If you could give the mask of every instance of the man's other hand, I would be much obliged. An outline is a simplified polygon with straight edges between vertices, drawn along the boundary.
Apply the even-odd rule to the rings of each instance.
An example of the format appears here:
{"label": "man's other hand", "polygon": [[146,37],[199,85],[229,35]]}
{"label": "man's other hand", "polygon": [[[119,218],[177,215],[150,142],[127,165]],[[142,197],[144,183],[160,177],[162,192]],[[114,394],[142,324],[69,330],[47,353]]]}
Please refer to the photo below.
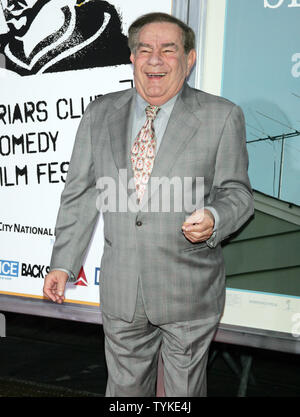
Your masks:
{"label": "man's other hand", "polygon": [[43,293],[45,297],[50,299],[54,302],[61,304],[64,300],[65,286],[68,279],[68,275],[66,272],[57,270],[53,270],[46,276],[44,282]]}
{"label": "man's other hand", "polygon": [[182,225],[182,230],[186,238],[193,243],[203,242],[209,239],[213,232],[215,220],[213,215],[207,208],[202,210],[197,210],[190,215]]}

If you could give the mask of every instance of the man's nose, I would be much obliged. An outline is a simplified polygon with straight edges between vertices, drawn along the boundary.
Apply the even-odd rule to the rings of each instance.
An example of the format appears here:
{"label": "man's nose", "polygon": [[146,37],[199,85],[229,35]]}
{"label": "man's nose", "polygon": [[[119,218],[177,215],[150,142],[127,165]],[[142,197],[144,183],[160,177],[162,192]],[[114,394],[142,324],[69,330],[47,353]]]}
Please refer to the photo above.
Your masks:
{"label": "man's nose", "polygon": [[159,65],[163,63],[163,60],[161,55],[159,51],[152,51],[150,55],[149,54],[148,63],[151,65]]}

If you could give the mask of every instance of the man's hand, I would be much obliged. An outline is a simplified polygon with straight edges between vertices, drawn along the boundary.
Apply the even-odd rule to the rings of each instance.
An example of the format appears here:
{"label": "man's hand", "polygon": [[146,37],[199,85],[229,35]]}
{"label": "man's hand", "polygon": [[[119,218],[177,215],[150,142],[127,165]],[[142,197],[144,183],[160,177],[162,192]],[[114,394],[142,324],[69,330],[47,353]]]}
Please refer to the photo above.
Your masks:
{"label": "man's hand", "polygon": [[190,215],[182,225],[182,230],[186,238],[193,243],[203,242],[209,239],[212,235],[215,221],[213,214],[207,209],[202,210],[197,210]]}
{"label": "man's hand", "polygon": [[66,272],[57,270],[53,270],[46,276],[44,282],[43,293],[45,297],[51,299],[52,301],[60,304],[63,303],[64,299],[65,286],[68,279],[68,275]]}

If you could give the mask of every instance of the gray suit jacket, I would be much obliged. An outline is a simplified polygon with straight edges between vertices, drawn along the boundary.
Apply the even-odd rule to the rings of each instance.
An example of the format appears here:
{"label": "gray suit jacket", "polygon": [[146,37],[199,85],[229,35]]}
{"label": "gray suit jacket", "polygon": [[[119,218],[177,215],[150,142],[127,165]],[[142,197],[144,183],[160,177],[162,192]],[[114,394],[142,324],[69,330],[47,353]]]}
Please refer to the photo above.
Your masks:
{"label": "gray suit jacket", "polygon": [[[253,213],[252,194],[247,172],[248,162],[245,140],[244,118],[240,108],[227,100],[193,89],[185,85],[176,102],[155,161],[152,177],[204,177],[204,204],[214,208],[219,216],[219,224],[213,238],[206,242],[193,244],[185,238],[181,230],[182,224],[190,213],[184,210],[165,212],[128,211],[120,212],[107,211],[103,213],[105,246],[101,262],[100,279],[101,308],[106,312],[130,322],[134,314],[138,280],[141,281],[146,311],[151,322],[157,324],[197,319],[220,313],[224,305],[225,273],[220,242],[239,229]],[[118,182],[118,172],[128,169],[128,181],[133,177],[130,160],[131,124],[136,89],[108,94],[91,103],[83,116],[77,135],[56,225],[56,238],[51,261],[51,267],[68,269],[76,275],[80,269],[99,214],[97,207],[99,191],[95,185],[99,178],[108,177]],[[154,189],[148,201],[159,193],[159,189]]]}

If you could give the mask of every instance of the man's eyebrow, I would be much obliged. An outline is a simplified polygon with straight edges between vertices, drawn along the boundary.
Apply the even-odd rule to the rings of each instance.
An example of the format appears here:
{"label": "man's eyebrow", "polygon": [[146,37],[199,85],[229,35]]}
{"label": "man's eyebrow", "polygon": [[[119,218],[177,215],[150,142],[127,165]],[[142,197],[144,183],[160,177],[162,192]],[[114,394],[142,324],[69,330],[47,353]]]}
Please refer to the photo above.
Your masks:
{"label": "man's eyebrow", "polygon": [[[172,42],[167,42],[169,43],[165,43],[161,44],[161,47],[163,48],[170,47],[174,47],[177,51],[178,49],[178,45],[176,43]],[[152,47],[150,44],[142,42],[139,42],[137,46],[137,48],[148,48],[153,49],[153,45]]]}
{"label": "man's eyebrow", "polygon": [[163,49],[164,48],[169,47],[173,47],[177,50],[178,50],[178,46],[177,44],[173,42],[168,42],[170,43],[166,43],[162,44]]}
{"label": "man's eyebrow", "polygon": [[151,48],[152,50],[152,46],[149,44],[141,42],[139,42],[137,46],[137,48],[146,47],[147,48]]}

